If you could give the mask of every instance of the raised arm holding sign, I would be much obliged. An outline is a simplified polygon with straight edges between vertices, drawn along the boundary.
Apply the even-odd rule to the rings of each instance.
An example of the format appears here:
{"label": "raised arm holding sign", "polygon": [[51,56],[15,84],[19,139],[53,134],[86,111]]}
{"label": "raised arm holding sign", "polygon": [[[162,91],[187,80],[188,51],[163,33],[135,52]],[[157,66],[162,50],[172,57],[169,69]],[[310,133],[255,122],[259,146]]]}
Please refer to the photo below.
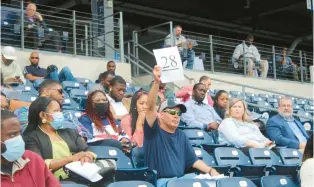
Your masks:
{"label": "raised arm holding sign", "polygon": [[169,47],[171,48],[166,48],[153,50],[156,60],[158,66],[160,66],[162,74],[161,79],[163,83],[173,82],[175,81],[184,80],[184,77],[182,63],[180,55],[178,50],[177,47]]}

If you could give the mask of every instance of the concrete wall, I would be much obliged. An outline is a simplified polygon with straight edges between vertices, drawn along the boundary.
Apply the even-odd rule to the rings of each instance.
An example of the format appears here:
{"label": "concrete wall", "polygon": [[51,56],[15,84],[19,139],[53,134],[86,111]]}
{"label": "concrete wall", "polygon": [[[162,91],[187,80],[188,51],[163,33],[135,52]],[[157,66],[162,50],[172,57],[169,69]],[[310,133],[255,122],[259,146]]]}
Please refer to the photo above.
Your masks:
{"label": "concrete wall", "polygon": [[[309,99],[313,99],[313,83],[301,83],[290,81],[277,80],[254,78],[246,77],[239,75],[221,73],[217,73],[213,74],[210,72],[204,72],[189,70],[185,70],[185,75],[198,81],[201,76],[206,75],[214,79],[247,85],[250,85],[258,88],[265,89],[277,92],[281,92],[299,97],[304,97]],[[242,87],[231,84],[225,83],[218,81],[212,81],[212,85],[211,90],[218,89],[223,89],[228,91],[232,90],[237,91],[242,91]],[[152,76],[149,75],[145,76],[139,77],[135,80],[142,84],[149,84],[152,80]],[[259,93],[274,94],[270,92],[265,92],[260,90],[254,89],[245,89],[245,92],[255,93]],[[186,80],[182,81],[176,82],[177,85],[181,87],[185,85],[190,83]]]}
{"label": "concrete wall", "polygon": [[[44,68],[52,64],[56,65],[60,71],[63,67],[67,66],[70,68],[75,77],[80,77],[87,78],[93,81],[98,80],[98,75],[106,70],[106,64],[110,59],[94,58],[82,56],[72,57],[74,56],[60,53],[43,52],[39,51],[40,60],[39,65]],[[124,78],[127,82],[131,82],[131,69],[130,64],[124,63],[116,63],[116,73]],[[17,53],[18,57],[17,61],[20,65],[22,69],[26,66],[30,64],[29,60],[30,52],[29,50],[21,51],[17,49]]]}

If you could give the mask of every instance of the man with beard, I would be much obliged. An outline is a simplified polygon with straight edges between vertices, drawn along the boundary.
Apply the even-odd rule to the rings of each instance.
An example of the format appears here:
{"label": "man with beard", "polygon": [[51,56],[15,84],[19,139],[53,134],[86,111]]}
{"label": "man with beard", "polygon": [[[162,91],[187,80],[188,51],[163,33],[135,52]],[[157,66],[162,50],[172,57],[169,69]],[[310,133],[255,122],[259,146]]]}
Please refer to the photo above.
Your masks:
{"label": "man with beard", "polygon": [[25,66],[24,71],[24,77],[32,82],[38,79],[45,79],[54,80],[59,82],[68,81],[76,81],[71,71],[68,67],[64,67],[58,74],[58,68],[54,65],[49,65],[47,69],[39,67],[39,59],[40,61],[39,55],[37,52],[33,52],[30,54],[30,58],[29,58],[31,65],[27,66]]}
{"label": "man with beard", "polygon": [[279,102],[278,111],[279,113],[268,120],[266,127],[267,136],[268,136],[270,140],[275,141],[276,145],[281,146],[286,146],[289,148],[300,149],[304,149],[308,138],[309,138],[302,124],[296,119],[292,116],[293,111],[292,104],[292,99],[288,97],[282,97]]}
{"label": "man with beard", "polygon": [[111,80],[110,85],[109,94],[107,94],[107,98],[108,98],[110,104],[111,110],[115,119],[120,120],[121,120],[123,116],[129,113],[130,107],[130,99],[124,97],[126,89],[126,81],[120,76],[116,76]]}
{"label": "man with beard", "polygon": [[16,61],[17,57],[15,48],[14,48],[10,46],[7,46],[3,48],[2,53],[2,60],[1,71],[3,78],[5,84],[14,84],[25,83],[25,82],[20,66]]}
{"label": "man with beard", "polygon": [[199,128],[205,130],[213,130],[217,129],[219,125],[222,120],[221,119],[216,112],[213,107],[203,102],[205,98],[206,94],[206,89],[204,84],[202,83],[196,83],[193,88],[192,99],[191,99],[184,104],[187,108],[187,112],[183,114],[182,115],[181,120],[186,123],[189,127],[194,127]]}

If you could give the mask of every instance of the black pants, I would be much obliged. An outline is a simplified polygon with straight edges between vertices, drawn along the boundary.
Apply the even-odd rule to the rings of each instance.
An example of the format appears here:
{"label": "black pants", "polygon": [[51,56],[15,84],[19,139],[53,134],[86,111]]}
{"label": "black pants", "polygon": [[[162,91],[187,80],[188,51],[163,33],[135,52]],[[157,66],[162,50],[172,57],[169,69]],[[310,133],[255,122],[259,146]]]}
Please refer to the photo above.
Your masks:
{"label": "black pants", "polygon": [[58,32],[56,31],[46,31],[44,32],[44,36],[43,38],[39,38],[37,29],[26,29],[24,35],[25,33],[25,41],[31,41],[26,43],[30,43],[34,48],[38,48],[44,43],[52,42],[53,48],[58,51],[62,50],[61,49],[61,38]]}

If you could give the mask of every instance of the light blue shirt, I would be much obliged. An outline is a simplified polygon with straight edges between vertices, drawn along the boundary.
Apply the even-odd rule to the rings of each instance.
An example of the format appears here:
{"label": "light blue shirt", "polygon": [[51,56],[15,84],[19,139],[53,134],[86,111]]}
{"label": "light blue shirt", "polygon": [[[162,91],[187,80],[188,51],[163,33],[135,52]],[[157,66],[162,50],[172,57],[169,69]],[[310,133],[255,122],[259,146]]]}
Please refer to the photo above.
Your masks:
{"label": "light blue shirt", "polygon": [[[286,57],[286,60],[285,64],[288,65],[292,65],[291,61],[292,63],[292,61],[290,57]],[[283,58],[283,56],[277,55],[275,58],[276,62],[281,62]]]}
{"label": "light blue shirt", "polygon": [[233,118],[225,118],[219,126],[218,130],[219,134],[219,143],[222,144],[234,145],[236,147],[246,147],[246,144],[249,140],[258,144],[264,144],[265,141],[268,140],[260,131],[258,127],[254,124],[252,123],[239,121]]}
{"label": "light blue shirt", "polygon": [[208,124],[218,121],[220,122],[222,121],[221,119],[212,106],[205,104],[202,101],[201,103],[197,103],[194,99],[190,99],[190,100],[183,104],[185,105],[187,109],[186,113],[182,113],[181,120],[186,123],[188,127],[194,127],[207,130],[206,129],[208,128]]}
{"label": "light blue shirt", "polygon": [[288,124],[291,129],[296,137],[297,137],[300,143],[303,143],[307,141],[307,140],[299,128],[295,121],[294,117],[291,116],[290,118],[283,117]]}

